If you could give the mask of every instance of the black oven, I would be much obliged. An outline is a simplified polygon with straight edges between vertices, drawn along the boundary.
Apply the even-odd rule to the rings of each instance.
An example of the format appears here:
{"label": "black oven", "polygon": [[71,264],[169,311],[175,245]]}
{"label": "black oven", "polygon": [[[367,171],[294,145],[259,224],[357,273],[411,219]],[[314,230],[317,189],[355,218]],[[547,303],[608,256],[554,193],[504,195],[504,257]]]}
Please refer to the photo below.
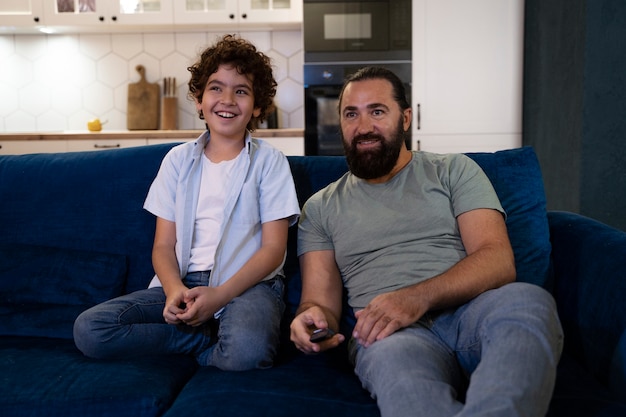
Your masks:
{"label": "black oven", "polygon": [[[313,63],[304,65],[305,113],[305,155],[343,155],[343,147],[340,136],[339,127],[338,98],[345,77],[355,72],[360,68],[367,65],[375,65],[387,68],[400,77],[404,84],[407,95],[407,100],[411,103],[411,62],[346,62],[342,63]],[[410,136],[407,140],[407,147],[411,150],[411,141]]]}
{"label": "black oven", "polygon": [[[411,0],[303,0],[303,11],[305,115],[305,155],[343,155],[343,148],[339,134],[338,97],[345,78],[360,68],[369,65],[383,66],[395,72],[404,82],[409,101],[411,92]],[[407,139],[407,147],[411,148],[411,141]]]}

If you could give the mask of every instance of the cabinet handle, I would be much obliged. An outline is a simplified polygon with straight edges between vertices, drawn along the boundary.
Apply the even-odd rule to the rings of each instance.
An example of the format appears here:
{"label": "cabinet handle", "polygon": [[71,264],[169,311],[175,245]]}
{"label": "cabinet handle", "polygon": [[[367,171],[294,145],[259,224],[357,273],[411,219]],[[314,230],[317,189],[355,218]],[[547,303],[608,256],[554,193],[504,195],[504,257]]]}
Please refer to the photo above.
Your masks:
{"label": "cabinet handle", "polygon": [[104,16],[99,16],[98,19],[100,22],[104,22],[105,19]]}
{"label": "cabinet handle", "polygon": [[104,145],[94,144],[94,148],[97,149],[105,149],[120,148],[121,145],[118,143],[119,144],[109,145]]}
{"label": "cabinet handle", "polygon": [[420,130],[421,128],[421,105],[419,102],[417,105],[417,130]]}
{"label": "cabinet handle", "polygon": [[34,22],[38,23],[40,20],[41,19],[37,16],[36,16],[33,18]]}
{"label": "cabinet handle", "polygon": [[245,19],[247,18],[247,14],[243,13],[245,14],[242,14],[242,18]]}
{"label": "cabinet handle", "polygon": [[113,16],[111,17],[112,21],[115,21],[113,22],[117,21],[117,16]]}
{"label": "cabinet handle", "polygon": [[234,14],[230,14],[229,17],[230,19],[234,19],[235,17],[235,15]]}

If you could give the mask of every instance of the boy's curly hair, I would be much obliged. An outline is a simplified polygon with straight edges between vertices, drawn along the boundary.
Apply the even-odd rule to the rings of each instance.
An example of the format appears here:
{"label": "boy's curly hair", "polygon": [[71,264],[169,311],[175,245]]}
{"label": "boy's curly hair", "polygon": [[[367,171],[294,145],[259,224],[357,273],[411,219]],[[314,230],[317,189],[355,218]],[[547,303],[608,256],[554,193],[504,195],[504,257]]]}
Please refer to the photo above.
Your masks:
{"label": "boy's curly hair", "polygon": [[[201,102],[206,85],[211,74],[217,71],[220,64],[232,64],[240,74],[252,76],[253,83],[254,107],[260,109],[260,115],[251,119],[247,126],[248,130],[253,130],[258,127],[259,123],[265,120],[269,112],[273,110],[273,99],[276,93],[277,83],[273,76],[270,58],[261,52],[257,50],[255,46],[246,40],[238,38],[234,35],[225,35],[214,45],[204,50],[196,63],[186,69],[191,73],[188,96],[194,100]],[[203,112],[199,111],[199,118],[204,119]]]}

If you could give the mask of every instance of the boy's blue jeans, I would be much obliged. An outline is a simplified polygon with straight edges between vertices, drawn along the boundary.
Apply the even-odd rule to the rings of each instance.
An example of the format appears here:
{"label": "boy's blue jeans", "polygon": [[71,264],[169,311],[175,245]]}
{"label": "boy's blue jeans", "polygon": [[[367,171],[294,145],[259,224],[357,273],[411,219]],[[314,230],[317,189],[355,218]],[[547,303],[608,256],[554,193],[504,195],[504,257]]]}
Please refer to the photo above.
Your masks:
{"label": "boy's blue jeans", "polygon": [[[86,356],[97,358],[124,358],[154,354],[189,354],[195,356],[201,366],[214,366],[226,370],[241,370],[271,367],[279,343],[280,321],[285,307],[282,296],[284,286],[281,277],[267,281],[261,282],[227,304],[218,321],[212,321],[201,326],[173,325],[165,323],[163,313],[166,297],[162,288],[158,287],[139,291],[113,299],[88,309],[77,318],[74,325],[74,339],[77,346]],[[208,284],[209,272],[195,272],[187,275],[183,281],[188,288]]]}
{"label": "boy's blue jeans", "polygon": [[556,368],[562,348],[563,336],[554,301],[549,293],[536,285],[520,283],[512,283],[495,290],[488,291],[460,307],[432,315],[427,315],[419,322],[365,348],[350,340],[350,354],[356,365],[355,370],[363,384],[377,401],[382,417],[425,416],[499,416],[508,417],[519,416],[538,417],[546,414],[553,390],[556,374]]}

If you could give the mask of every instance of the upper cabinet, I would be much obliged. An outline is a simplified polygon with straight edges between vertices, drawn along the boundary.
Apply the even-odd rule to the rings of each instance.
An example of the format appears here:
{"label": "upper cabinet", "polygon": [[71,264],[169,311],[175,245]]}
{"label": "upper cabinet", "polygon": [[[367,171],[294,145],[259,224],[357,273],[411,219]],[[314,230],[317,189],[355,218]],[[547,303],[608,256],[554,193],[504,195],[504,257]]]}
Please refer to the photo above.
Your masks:
{"label": "upper cabinet", "polygon": [[234,25],[248,28],[287,27],[299,28],[302,21],[302,0],[1,0],[0,5],[0,33],[73,32],[77,33],[88,32],[126,30],[144,30],[148,28],[152,30],[229,29]]}
{"label": "upper cabinet", "polygon": [[43,18],[43,3],[39,0],[5,0],[0,3],[0,33],[27,27],[35,27],[42,24]]}
{"label": "upper cabinet", "polygon": [[302,20],[302,0],[180,0],[174,2],[174,20],[176,24],[209,24],[226,25],[234,23],[241,24],[300,24]]}
{"label": "upper cabinet", "polygon": [[419,139],[421,150],[440,152],[491,151],[521,146],[522,117],[523,32],[524,0],[413,0],[413,24],[412,79],[413,129],[414,149]]}
{"label": "upper cabinet", "polygon": [[50,26],[73,27],[77,26],[95,29],[101,26],[109,27],[135,25],[160,25],[173,23],[172,12],[172,0],[44,0],[45,24]]}

